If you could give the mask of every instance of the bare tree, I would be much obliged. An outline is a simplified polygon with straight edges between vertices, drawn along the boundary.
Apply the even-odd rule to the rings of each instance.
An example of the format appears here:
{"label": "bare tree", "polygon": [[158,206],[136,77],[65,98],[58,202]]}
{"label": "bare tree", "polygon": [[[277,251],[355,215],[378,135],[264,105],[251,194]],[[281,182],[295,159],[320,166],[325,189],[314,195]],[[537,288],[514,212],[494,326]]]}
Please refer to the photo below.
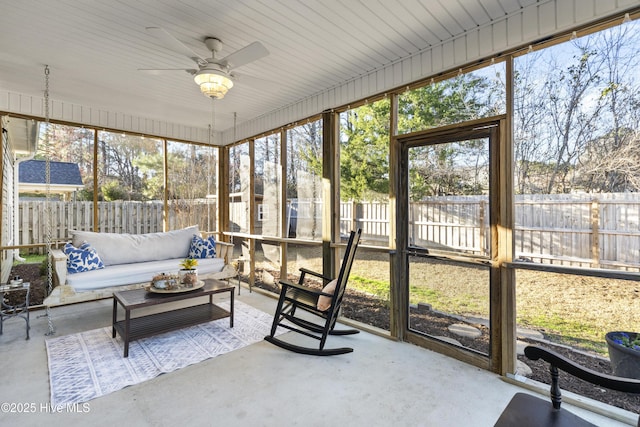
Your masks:
{"label": "bare tree", "polygon": [[636,159],[633,150],[638,126],[640,99],[640,84],[638,80],[640,40],[637,23],[628,23],[518,58],[516,62],[515,83],[514,127],[516,166],[516,188],[519,193],[586,191],[630,191],[637,178],[626,175],[636,173],[631,159]]}
{"label": "bare tree", "polygon": [[551,118],[552,130],[550,141],[552,168],[547,187],[547,193],[560,192],[567,192],[573,186],[567,180],[572,170],[572,166],[598,127],[597,119],[602,108],[602,102],[600,98],[589,98],[591,91],[596,89],[602,78],[600,74],[603,67],[602,56],[588,42],[584,44],[575,43],[579,53],[574,56],[575,62],[565,70],[552,66],[559,72],[550,74],[550,78],[545,84],[547,91],[547,111]]}
{"label": "bare tree", "polygon": [[515,167],[515,191],[520,194],[541,192],[540,184],[547,174],[539,159],[544,158],[544,147],[540,142],[542,135],[542,124],[545,119],[543,89],[537,83],[537,74],[532,71],[535,64],[539,62],[541,54],[536,52],[521,57],[518,61],[518,66],[514,73],[514,154],[517,161]]}
{"label": "bare tree", "polygon": [[640,152],[638,148],[640,144],[640,130],[625,129],[626,131],[611,132],[608,137],[599,138],[591,144],[581,160],[580,175],[587,189],[594,192],[619,192],[632,191],[636,192],[640,190]]}
{"label": "bare tree", "polygon": [[638,182],[640,178],[639,174],[638,131],[640,99],[640,83],[637,79],[640,62],[638,55],[638,46],[640,39],[632,26],[622,25],[608,31],[600,33],[595,37],[595,42],[604,56],[603,67],[604,81],[600,88],[600,97],[602,104],[598,133],[591,140],[584,155],[580,157],[577,171],[581,186],[588,191],[622,192],[639,190]]}

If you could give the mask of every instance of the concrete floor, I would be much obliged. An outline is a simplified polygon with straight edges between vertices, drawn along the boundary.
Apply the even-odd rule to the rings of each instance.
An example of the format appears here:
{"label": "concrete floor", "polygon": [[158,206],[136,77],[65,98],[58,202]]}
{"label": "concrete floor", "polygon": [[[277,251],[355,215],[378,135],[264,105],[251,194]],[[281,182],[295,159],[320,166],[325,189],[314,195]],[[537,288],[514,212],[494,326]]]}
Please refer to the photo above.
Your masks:
{"label": "concrete floor", "polygon": [[[4,335],[0,336],[0,426],[169,426],[173,425],[216,426],[492,426],[515,392],[526,390],[494,374],[416,346],[364,332],[354,336],[329,338],[329,346],[351,346],[356,350],[352,354],[330,357],[315,357],[290,353],[264,341],[90,401],[80,413],[52,413],[46,409],[50,399],[45,334],[48,330],[46,318],[38,317],[41,312],[32,312],[31,340],[25,340],[24,320],[12,319],[5,323]],[[58,336],[110,325],[112,300],[103,300],[51,309]],[[274,313],[275,299],[243,289],[240,300],[266,312]],[[565,403],[566,408],[600,426],[616,426],[627,425]],[[35,408],[34,412],[22,413],[25,408]]]}

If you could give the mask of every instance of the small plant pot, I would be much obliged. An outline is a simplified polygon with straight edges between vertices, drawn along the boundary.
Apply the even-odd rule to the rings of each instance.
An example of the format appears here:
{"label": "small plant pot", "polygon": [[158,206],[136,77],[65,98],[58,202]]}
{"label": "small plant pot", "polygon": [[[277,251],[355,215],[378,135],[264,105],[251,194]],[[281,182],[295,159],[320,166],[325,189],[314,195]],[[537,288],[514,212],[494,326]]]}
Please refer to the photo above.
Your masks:
{"label": "small plant pot", "polygon": [[[609,356],[614,375],[622,377],[640,379],[640,350],[636,350],[617,343],[614,339],[618,337],[621,333],[620,331],[606,333],[605,337],[608,347]],[[639,333],[630,332],[624,332],[633,340]]]}
{"label": "small plant pot", "polygon": [[[180,283],[184,284],[188,284],[195,285],[197,282],[197,269],[182,269],[180,270],[179,271],[179,279]],[[187,276],[191,276],[188,279]]]}

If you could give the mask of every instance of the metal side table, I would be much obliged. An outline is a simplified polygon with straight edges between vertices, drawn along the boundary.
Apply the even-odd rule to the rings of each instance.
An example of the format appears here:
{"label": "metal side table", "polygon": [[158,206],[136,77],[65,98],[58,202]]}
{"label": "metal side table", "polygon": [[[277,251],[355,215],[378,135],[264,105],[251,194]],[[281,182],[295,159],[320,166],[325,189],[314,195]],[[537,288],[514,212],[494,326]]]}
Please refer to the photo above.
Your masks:
{"label": "metal side table", "polygon": [[[9,319],[15,317],[22,317],[26,322],[26,338],[28,341],[30,328],[29,317],[29,307],[30,283],[22,283],[16,286],[10,285],[0,285],[0,333],[2,335],[4,322]],[[12,293],[16,293],[19,292],[25,292],[24,303],[13,303],[16,305],[12,305],[5,301],[5,295]]]}

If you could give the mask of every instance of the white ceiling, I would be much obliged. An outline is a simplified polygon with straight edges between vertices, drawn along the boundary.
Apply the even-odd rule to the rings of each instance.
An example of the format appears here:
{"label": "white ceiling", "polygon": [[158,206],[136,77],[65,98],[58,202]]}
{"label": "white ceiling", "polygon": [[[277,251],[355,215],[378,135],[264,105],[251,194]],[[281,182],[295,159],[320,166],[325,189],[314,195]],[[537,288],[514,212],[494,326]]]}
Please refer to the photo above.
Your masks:
{"label": "white ceiling", "polygon": [[239,80],[224,99],[215,102],[215,129],[221,131],[233,127],[233,113],[237,111],[238,121],[250,120],[329,89],[440,44],[540,1],[533,0],[16,0],[0,0],[0,86],[19,93],[42,96],[44,89],[44,63],[50,67],[50,94],[53,99],[187,125],[206,128],[212,119],[211,101],[200,93],[191,76],[181,70],[154,76],[141,72],[137,68],[195,68],[192,61],[160,44],[144,27],[161,26],[204,57],[210,57],[202,42],[205,36],[215,36],[224,42],[222,57],[255,41],[261,41],[270,52],[268,56],[238,69],[238,73],[263,80],[260,84]]}

